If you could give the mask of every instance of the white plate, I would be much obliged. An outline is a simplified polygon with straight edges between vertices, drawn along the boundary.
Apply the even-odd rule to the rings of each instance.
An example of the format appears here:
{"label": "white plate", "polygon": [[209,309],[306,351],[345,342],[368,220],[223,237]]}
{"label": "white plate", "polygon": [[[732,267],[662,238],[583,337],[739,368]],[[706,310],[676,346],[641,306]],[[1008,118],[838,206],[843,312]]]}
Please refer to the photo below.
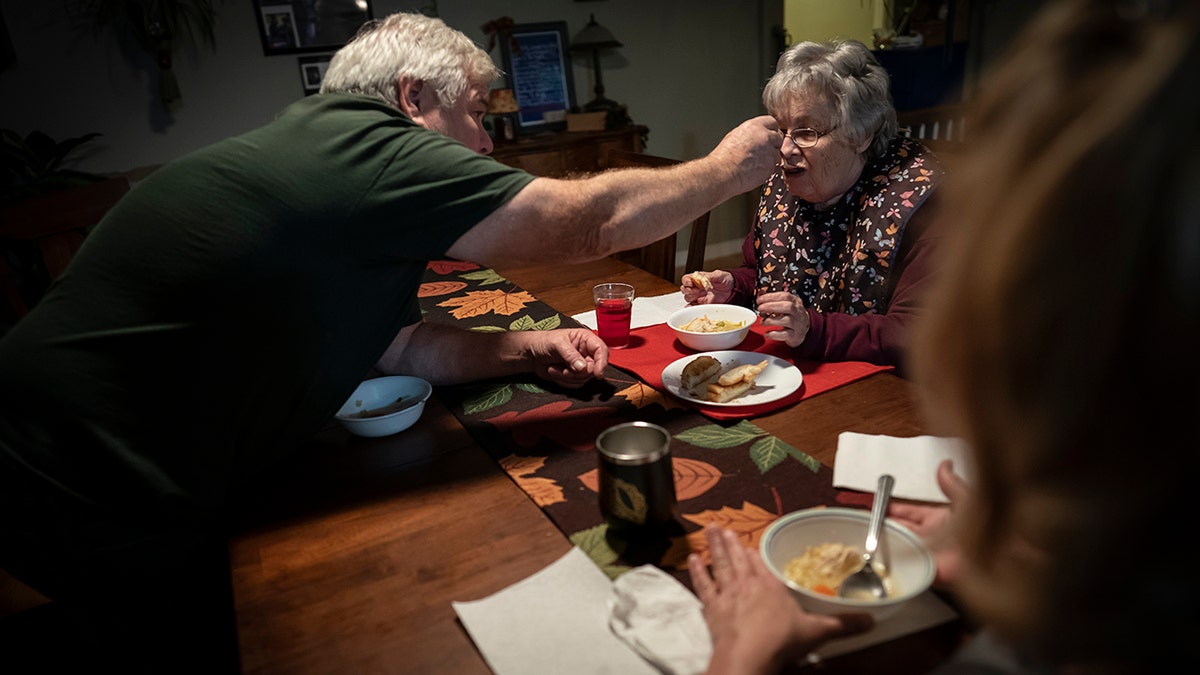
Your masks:
{"label": "white plate", "polygon": [[[752,406],[779,400],[796,391],[802,385],[802,374],[796,366],[781,358],[761,353],[744,351],[714,351],[700,353],[681,358],[668,365],[661,374],[664,386],[671,394],[688,401],[709,406],[726,407]],[[718,403],[693,397],[680,387],[682,371],[689,362],[703,355],[711,356],[722,363],[722,372],[738,365],[756,364],[766,359],[769,363],[756,379],[754,387],[744,394],[727,403]]]}

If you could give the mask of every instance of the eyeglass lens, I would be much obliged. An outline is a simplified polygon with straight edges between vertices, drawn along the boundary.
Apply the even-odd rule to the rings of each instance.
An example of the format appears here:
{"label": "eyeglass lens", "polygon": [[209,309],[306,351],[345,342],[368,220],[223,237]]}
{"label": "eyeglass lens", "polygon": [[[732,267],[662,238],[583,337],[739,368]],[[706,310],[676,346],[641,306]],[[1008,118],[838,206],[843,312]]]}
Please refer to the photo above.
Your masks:
{"label": "eyeglass lens", "polygon": [[805,128],[791,130],[785,133],[797,147],[804,148],[813,146],[817,141],[821,134],[813,129]]}

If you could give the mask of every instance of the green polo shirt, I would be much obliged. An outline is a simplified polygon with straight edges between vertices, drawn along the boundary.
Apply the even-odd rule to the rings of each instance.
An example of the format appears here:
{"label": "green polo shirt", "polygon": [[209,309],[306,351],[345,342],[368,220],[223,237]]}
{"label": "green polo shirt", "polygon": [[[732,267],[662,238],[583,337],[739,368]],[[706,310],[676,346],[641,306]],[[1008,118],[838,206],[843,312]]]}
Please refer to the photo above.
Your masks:
{"label": "green polo shirt", "polygon": [[417,291],[427,261],[441,258],[456,239],[507,201],[534,178],[416,124],[376,99],[345,95],[315,95],[293,104],[267,126],[199,150],[161,168],[135,187],[93,231],[63,277],[0,343],[0,451],[60,487],[89,501],[117,507],[206,509],[218,506],[236,482],[270,465],[325,424],[402,328],[420,319]]}

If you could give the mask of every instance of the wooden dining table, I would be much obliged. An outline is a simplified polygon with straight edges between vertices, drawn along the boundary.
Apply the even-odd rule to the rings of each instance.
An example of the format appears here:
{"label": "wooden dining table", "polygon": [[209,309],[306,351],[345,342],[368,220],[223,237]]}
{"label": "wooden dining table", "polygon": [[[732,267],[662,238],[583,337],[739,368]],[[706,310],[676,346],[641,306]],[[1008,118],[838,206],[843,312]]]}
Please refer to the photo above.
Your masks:
{"label": "wooden dining table", "polygon": [[[416,425],[396,436],[377,439],[355,438],[331,423],[279,472],[247,497],[228,546],[242,671],[251,673],[490,673],[450,603],[484,598],[545,568],[572,549],[572,543],[435,396]],[[927,433],[915,406],[912,383],[883,371],[754,419],[754,424],[803,450],[827,466],[833,465],[839,433],[849,431],[905,437]],[[592,309],[591,286],[604,281],[631,282],[643,297],[674,292],[678,286],[612,258],[584,264],[498,267],[495,271],[567,316]],[[886,672],[896,674],[925,672],[945,660],[966,635],[960,622],[952,622],[807,667],[814,673]]]}

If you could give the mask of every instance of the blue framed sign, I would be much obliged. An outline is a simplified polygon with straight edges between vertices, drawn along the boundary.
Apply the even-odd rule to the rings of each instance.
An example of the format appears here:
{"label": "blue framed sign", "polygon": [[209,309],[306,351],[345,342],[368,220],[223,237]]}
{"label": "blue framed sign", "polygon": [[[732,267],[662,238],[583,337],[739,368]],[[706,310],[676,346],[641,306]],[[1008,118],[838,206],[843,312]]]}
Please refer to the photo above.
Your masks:
{"label": "blue framed sign", "polygon": [[526,135],[543,131],[561,130],[566,128],[565,114],[575,106],[575,95],[572,69],[570,61],[566,21],[512,25],[510,38],[500,40],[504,69],[520,109],[516,115],[516,131],[518,135]]}

